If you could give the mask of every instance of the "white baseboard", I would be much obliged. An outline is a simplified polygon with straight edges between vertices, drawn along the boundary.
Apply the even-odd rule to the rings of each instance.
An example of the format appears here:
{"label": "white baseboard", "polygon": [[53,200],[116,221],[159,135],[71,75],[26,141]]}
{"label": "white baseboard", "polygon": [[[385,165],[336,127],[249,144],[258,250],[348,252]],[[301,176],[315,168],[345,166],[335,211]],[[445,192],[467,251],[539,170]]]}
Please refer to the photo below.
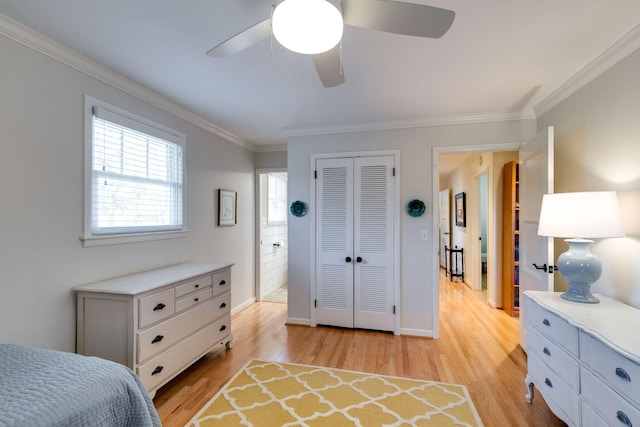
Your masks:
{"label": "white baseboard", "polygon": [[256,302],[256,299],[257,298],[253,297],[248,300],[242,303],[231,310],[231,314],[233,315],[239,312]]}
{"label": "white baseboard", "polygon": [[400,331],[400,335],[408,335],[412,336],[429,337],[429,338],[433,337],[433,331],[431,330],[413,329],[405,328],[401,328]]}
{"label": "white baseboard", "polygon": [[296,318],[292,318],[288,317],[286,321],[287,324],[296,325],[301,325],[310,326],[310,320],[308,319]]}

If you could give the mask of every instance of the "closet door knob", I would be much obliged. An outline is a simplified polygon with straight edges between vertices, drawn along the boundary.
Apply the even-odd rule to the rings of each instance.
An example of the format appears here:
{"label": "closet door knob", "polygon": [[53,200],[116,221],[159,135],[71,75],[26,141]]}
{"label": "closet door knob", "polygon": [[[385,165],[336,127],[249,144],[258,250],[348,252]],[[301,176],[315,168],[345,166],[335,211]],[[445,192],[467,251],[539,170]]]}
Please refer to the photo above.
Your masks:
{"label": "closet door knob", "polygon": [[352,258],[350,257],[346,257],[345,262],[350,263],[352,262]]}
{"label": "closet door knob", "polygon": [[362,257],[357,257],[356,260],[356,262],[361,263],[363,261]]}

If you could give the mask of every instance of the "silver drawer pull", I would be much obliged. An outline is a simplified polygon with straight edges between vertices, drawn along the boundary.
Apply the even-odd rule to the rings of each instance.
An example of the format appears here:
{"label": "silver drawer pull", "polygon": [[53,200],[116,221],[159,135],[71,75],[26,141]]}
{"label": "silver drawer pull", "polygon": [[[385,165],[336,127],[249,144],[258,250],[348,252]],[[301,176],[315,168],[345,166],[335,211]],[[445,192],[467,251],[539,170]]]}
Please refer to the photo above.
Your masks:
{"label": "silver drawer pull", "polygon": [[549,320],[545,318],[542,323],[546,326],[550,326],[550,322]]}
{"label": "silver drawer pull", "polygon": [[545,383],[548,387],[553,388],[553,385],[551,381],[547,378],[545,378]]}
{"label": "silver drawer pull", "polygon": [[543,348],[543,353],[548,356],[551,356],[550,350],[546,347]]}
{"label": "silver drawer pull", "polygon": [[617,418],[620,422],[629,427],[632,427],[632,423],[631,422],[624,412],[620,411],[617,411]]}
{"label": "silver drawer pull", "polygon": [[158,342],[161,342],[163,340],[164,336],[162,335],[158,335],[155,337],[154,338],[151,343],[154,344]]}
{"label": "silver drawer pull", "polygon": [[628,373],[622,368],[617,367],[615,371],[616,376],[627,382],[631,382],[631,379]]}

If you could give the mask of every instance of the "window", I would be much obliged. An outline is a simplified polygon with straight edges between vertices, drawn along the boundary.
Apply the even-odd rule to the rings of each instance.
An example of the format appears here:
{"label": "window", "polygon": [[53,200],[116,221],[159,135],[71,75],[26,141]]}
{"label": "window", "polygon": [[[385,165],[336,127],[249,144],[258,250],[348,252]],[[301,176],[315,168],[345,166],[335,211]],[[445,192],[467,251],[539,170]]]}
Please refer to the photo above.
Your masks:
{"label": "window", "polygon": [[[85,160],[89,169],[84,180],[90,191],[85,190],[85,208],[90,212],[85,214],[85,247],[90,240],[110,240],[99,244],[109,244],[150,239],[165,234],[184,231],[184,157],[185,139],[183,135],[142,119],[114,112],[115,108],[93,105],[91,109],[89,159]],[[119,241],[112,238],[125,236],[138,238]]]}
{"label": "window", "polygon": [[268,176],[268,187],[267,196],[268,200],[267,219],[267,225],[285,224],[287,220],[287,173],[270,173]]}

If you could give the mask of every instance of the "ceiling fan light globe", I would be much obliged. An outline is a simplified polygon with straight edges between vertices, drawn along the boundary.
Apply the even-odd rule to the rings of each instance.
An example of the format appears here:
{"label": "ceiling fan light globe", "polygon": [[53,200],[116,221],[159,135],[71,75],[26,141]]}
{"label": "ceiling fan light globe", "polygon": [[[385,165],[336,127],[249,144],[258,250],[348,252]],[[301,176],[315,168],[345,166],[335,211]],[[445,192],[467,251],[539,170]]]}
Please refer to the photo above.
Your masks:
{"label": "ceiling fan light globe", "polygon": [[280,44],[286,48],[295,52],[306,54],[316,54],[325,52],[336,46],[341,39],[343,30],[343,18],[338,8],[326,0],[285,0],[277,5],[273,13],[272,22],[273,35]]}

